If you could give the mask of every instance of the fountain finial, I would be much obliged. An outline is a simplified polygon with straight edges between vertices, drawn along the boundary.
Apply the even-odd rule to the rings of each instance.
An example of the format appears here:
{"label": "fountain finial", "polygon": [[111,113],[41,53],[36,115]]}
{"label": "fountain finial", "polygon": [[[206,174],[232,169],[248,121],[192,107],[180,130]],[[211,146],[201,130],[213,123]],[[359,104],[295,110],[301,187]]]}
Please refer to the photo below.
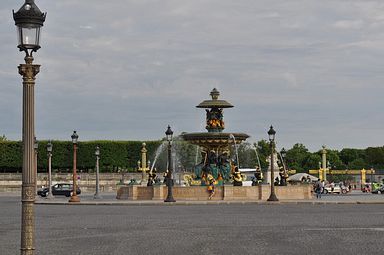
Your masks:
{"label": "fountain finial", "polygon": [[215,87],[210,93],[210,95],[212,98],[213,99],[205,100],[195,107],[200,108],[222,108],[232,108],[233,106],[228,102],[224,100],[218,99],[220,95],[220,93]]}
{"label": "fountain finial", "polygon": [[219,97],[220,93],[215,87],[210,93],[210,94],[212,98],[212,100],[217,100]]}

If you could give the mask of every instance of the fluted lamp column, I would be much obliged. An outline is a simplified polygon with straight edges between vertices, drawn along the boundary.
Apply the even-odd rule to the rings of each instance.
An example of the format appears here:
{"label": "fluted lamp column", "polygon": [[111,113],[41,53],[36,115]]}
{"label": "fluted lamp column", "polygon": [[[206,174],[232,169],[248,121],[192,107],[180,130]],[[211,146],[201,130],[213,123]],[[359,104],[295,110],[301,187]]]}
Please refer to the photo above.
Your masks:
{"label": "fluted lamp column", "polygon": [[37,51],[40,47],[39,41],[40,37],[40,28],[42,27],[46,17],[46,13],[42,13],[36,5],[33,0],[26,0],[17,12],[13,12],[13,18],[17,27],[18,39],[18,46],[19,50],[25,52],[25,64],[19,65],[18,70],[23,79],[23,98],[22,102],[23,106],[22,129],[22,143],[23,153],[22,176],[22,187],[21,240],[21,254],[30,255],[35,254],[35,223],[34,206],[36,190],[36,178],[34,152],[34,136],[35,132],[34,113],[34,96],[35,76],[39,73],[40,65],[34,65],[32,53]]}

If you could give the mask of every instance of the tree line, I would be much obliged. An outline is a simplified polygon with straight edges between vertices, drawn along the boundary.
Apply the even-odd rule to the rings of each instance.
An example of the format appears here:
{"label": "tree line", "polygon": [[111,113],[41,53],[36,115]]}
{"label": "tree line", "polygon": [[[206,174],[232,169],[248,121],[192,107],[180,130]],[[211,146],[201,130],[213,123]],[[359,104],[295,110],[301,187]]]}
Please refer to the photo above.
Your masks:
{"label": "tree line", "polygon": [[[136,171],[138,167],[138,162],[141,158],[142,143],[146,142],[147,158],[153,164],[156,156],[155,168],[160,172],[164,171],[167,166],[167,142],[163,140],[152,141],[87,141],[78,143],[77,169],[86,172],[94,171],[96,158],[94,153],[96,146],[100,146],[100,172]],[[347,148],[340,150],[327,149],[327,160],[331,169],[384,169],[384,146],[382,147],[369,147],[365,149],[359,149]],[[262,140],[252,144],[245,142],[237,146],[240,168],[255,168],[260,163],[262,169],[266,169],[268,165],[267,159],[270,154],[269,141]],[[294,169],[298,172],[306,172],[310,169],[318,169],[321,161],[321,150],[312,153],[302,144],[298,143],[286,150],[286,164],[289,169]],[[195,145],[190,144],[175,136],[172,146],[173,165],[175,171],[192,171],[194,166],[201,161],[200,149]],[[9,141],[5,139],[0,139],[0,172],[20,172],[22,168],[22,143],[18,141]],[[53,145],[52,167],[53,171],[71,172],[73,165],[73,144],[69,141],[52,141]],[[48,157],[46,147],[48,141],[39,141],[38,151],[38,172],[46,172],[48,167]],[[234,161],[236,148],[232,147],[230,156]]]}
{"label": "tree line", "polygon": [[[339,151],[340,150],[327,149],[327,155],[326,153],[328,167],[331,169],[345,170],[346,169],[368,169],[372,168],[377,169],[384,169],[384,146],[382,147],[370,147],[363,149],[345,148]],[[310,152],[302,143],[298,143],[286,150],[286,156],[285,160],[286,166],[290,169],[294,169],[298,172],[308,172],[309,169],[319,169],[319,165],[322,160],[322,149],[315,152]],[[263,140],[253,144],[244,143],[239,146],[239,159],[241,167],[251,167],[255,165],[256,157],[255,148],[257,148],[262,168],[268,167],[267,158],[270,153],[269,141]]]}

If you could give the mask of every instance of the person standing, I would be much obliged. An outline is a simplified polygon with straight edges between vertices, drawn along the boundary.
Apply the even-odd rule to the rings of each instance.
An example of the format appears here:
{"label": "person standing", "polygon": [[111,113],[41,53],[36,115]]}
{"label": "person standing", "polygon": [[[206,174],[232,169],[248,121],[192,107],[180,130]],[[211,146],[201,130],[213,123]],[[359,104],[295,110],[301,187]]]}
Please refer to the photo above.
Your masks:
{"label": "person standing", "polygon": [[324,194],[325,185],[325,181],[323,181],[325,180],[321,181],[321,193]]}
{"label": "person standing", "polygon": [[318,179],[315,185],[316,198],[319,199],[321,198],[322,187],[322,183],[321,183],[320,179]]}

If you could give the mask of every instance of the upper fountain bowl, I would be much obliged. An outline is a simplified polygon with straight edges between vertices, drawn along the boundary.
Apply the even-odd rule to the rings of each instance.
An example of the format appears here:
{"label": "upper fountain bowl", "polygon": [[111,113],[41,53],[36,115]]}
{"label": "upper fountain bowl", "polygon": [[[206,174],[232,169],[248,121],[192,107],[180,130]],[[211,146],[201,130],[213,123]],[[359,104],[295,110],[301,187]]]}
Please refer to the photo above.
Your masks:
{"label": "upper fountain bowl", "polygon": [[[236,140],[236,143],[240,143],[246,140],[250,136],[243,133],[234,133],[212,132],[200,132],[198,133],[187,133],[182,135],[182,138],[192,144],[198,145],[205,148],[209,150],[215,149],[224,150],[228,149],[228,146],[233,145]],[[235,141],[231,138],[231,134],[235,137]]]}

